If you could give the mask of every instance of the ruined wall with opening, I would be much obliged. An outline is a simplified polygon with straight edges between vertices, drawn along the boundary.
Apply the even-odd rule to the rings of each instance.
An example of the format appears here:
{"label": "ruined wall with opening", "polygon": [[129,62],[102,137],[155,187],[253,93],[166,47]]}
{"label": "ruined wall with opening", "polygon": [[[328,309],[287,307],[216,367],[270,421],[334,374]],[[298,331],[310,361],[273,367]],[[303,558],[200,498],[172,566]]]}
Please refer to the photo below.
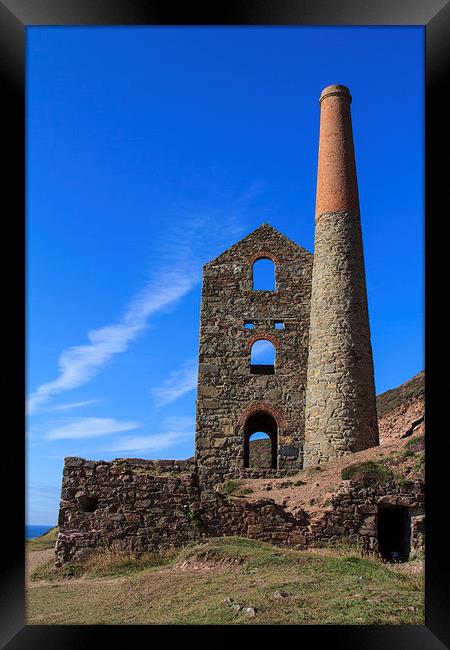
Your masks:
{"label": "ruined wall with opening", "polygon": [[[266,413],[276,420],[276,466],[267,470],[269,474],[302,468],[307,356],[308,352],[312,254],[300,247],[266,223],[205,266],[203,272],[199,354],[196,437],[196,457],[198,462],[200,484],[204,486],[216,483],[226,476],[241,474],[245,464],[245,429],[247,419],[257,412]],[[265,258],[275,263],[276,285],[274,291],[253,290],[252,273],[254,261]],[[276,349],[275,369],[251,367],[250,360],[251,346],[258,340],[268,340]]]}
{"label": "ruined wall with opening", "polygon": [[199,492],[196,479],[195,464],[191,461],[158,461],[135,459],[119,459],[111,462],[99,461],[89,461],[76,457],[65,458],[58,525],[60,530],[56,546],[56,562],[60,564],[71,561],[80,561],[99,550],[125,551],[138,554],[154,549],[177,547],[199,537],[194,524],[199,502]]}
{"label": "ruined wall with opening", "polygon": [[331,497],[329,506],[319,520],[311,524],[307,542],[320,546],[327,543],[334,543],[344,539],[361,545],[366,551],[378,553],[380,533],[378,526],[380,509],[387,507],[405,508],[405,522],[409,530],[409,553],[412,558],[424,550],[423,524],[424,520],[425,487],[423,480],[398,482],[394,481],[384,485],[378,485],[349,481],[341,481],[340,486]]}
{"label": "ruined wall with opening", "polygon": [[380,508],[395,507],[405,509],[410,558],[424,550],[424,485],[422,481],[373,485],[343,480],[331,496],[329,505],[319,518],[311,519],[309,514],[300,508],[292,512],[286,503],[277,503],[269,497],[255,501],[240,497],[228,497],[219,491],[199,489],[195,464],[191,461],[154,461],[135,459],[121,459],[109,462],[70,457],[65,462],[59,520],[60,530],[56,546],[56,562],[60,565],[71,561],[78,562],[103,549],[141,554],[147,551],[176,548],[214,536],[240,535],[283,546],[309,547],[335,543],[343,538],[357,543],[370,552],[379,550],[378,520]]}

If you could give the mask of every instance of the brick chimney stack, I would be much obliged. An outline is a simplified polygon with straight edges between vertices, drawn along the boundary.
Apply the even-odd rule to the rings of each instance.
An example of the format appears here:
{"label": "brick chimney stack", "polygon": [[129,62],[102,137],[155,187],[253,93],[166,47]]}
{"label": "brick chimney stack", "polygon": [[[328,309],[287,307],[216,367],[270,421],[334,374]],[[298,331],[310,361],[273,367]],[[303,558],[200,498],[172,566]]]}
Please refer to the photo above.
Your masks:
{"label": "brick chimney stack", "polygon": [[356,170],[350,110],[351,96],[347,87],[333,84],[322,91],[320,99],[321,112],[315,223],[315,242],[312,284],[310,330],[306,398],[304,467],[310,467],[347,454],[378,445],[378,433],[373,364],[370,336]]}

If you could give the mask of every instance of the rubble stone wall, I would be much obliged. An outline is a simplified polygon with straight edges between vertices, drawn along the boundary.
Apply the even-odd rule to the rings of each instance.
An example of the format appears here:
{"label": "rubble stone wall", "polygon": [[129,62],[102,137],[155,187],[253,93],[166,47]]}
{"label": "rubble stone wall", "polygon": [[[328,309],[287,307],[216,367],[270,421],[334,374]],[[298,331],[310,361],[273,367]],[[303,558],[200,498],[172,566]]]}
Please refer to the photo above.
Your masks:
{"label": "rubble stone wall", "polygon": [[126,550],[138,554],[148,550],[179,546],[197,537],[194,525],[196,508],[199,501],[199,491],[196,485],[195,465],[189,461],[156,461],[129,459],[108,462],[87,461],[81,458],[70,457],[65,459],[58,526],[60,530],[56,546],[56,559],[59,564],[74,560],[82,560],[98,549]]}
{"label": "rubble stone wall", "polygon": [[349,481],[342,481],[342,486],[332,495],[330,505],[320,520],[311,524],[307,542],[319,545],[329,542],[335,542],[343,538],[357,542],[367,551],[378,552],[378,532],[377,528],[379,508],[387,506],[401,506],[407,508],[411,527],[411,558],[423,550],[424,542],[423,532],[424,512],[424,483],[421,481],[398,484],[394,482],[384,486],[374,485],[363,485]]}
{"label": "rubble stone wall", "polygon": [[378,445],[378,431],[372,354],[369,325],[360,221],[358,216],[346,213],[322,214],[316,223],[308,374],[308,383],[306,396],[305,467],[315,466],[337,457]]}
{"label": "rubble stone wall", "polygon": [[344,537],[352,539],[368,550],[377,551],[377,514],[380,503],[407,506],[410,514],[412,554],[423,550],[424,518],[423,514],[424,486],[421,482],[383,486],[363,486],[347,481],[333,494],[329,507],[320,518],[312,522],[306,512],[300,509],[293,513],[286,506],[267,499],[252,502],[244,498],[226,497],[214,490],[200,491],[195,464],[190,461],[153,461],[134,459],[122,459],[110,462],[92,461],[72,457],[65,459],[59,521],[60,530],[56,545],[56,563],[60,565],[72,561],[80,561],[103,548],[140,554],[147,551],[181,547],[189,542],[199,541],[214,536],[240,535],[284,546],[308,547],[336,541]]}

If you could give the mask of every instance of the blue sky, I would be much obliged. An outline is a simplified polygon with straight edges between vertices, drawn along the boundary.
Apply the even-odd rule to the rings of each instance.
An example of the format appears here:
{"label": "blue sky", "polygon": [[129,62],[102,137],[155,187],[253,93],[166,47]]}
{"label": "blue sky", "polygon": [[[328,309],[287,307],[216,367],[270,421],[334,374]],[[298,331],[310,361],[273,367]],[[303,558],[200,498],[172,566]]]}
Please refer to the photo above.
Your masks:
{"label": "blue sky", "polygon": [[64,455],[108,460],[116,457],[187,458],[194,453],[196,364],[202,265],[266,221],[312,252],[319,125],[319,94],[324,87],[335,82],[350,87],[377,393],[396,386],[423,368],[423,199],[423,27],[251,27],[247,28],[91,27],[87,28],[29,27],[27,35],[27,522],[35,524],[56,523]]}

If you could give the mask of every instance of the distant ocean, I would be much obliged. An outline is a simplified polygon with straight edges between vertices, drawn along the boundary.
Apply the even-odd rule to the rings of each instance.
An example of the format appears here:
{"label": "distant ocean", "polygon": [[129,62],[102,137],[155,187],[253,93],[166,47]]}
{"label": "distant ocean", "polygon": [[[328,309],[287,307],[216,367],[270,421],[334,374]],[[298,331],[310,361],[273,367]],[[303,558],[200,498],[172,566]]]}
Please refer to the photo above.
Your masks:
{"label": "distant ocean", "polygon": [[51,525],[25,525],[25,538],[29,540],[37,537],[45,533],[54,526]]}

